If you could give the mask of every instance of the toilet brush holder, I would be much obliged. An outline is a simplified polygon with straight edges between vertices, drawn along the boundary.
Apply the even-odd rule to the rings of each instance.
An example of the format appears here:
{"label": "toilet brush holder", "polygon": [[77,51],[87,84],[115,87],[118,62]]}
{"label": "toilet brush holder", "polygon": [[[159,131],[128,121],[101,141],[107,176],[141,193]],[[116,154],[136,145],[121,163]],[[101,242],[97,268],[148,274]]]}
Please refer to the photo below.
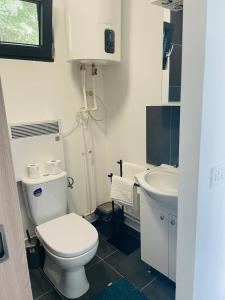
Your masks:
{"label": "toilet brush holder", "polygon": [[26,246],[26,252],[28,264],[28,266],[30,270],[35,269],[42,268],[44,264],[44,249],[40,244],[39,240],[37,240],[33,242],[31,241],[29,241]]}

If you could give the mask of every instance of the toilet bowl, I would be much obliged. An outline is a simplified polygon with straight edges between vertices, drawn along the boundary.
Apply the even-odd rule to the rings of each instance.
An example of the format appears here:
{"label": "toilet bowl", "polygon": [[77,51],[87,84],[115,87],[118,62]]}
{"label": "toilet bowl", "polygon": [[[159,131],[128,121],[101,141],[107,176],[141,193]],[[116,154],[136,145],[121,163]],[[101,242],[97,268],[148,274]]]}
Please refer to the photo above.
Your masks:
{"label": "toilet bowl", "polygon": [[84,266],[95,256],[98,246],[98,234],[96,229],[87,221],[74,213],[65,215],[42,224],[36,227],[36,233],[46,251],[46,255],[44,265],[44,272],[59,292],[69,298],[78,298],[88,291],[89,287],[89,284],[86,277]]}
{"label": "toilet bowl", "polygon": [[86,277],[84,266],[93,258],[96,253],[98,245],[98,234],[93,225],[75,213],[67,214],[67,173],[63,171],[59,174],[55,175],[43,174],[38,179],[24,178],[22,181],[24,196],[29,218],[35,224],[37,236],[45,248],[46,256],[44,264],[44,272],[55,287],[60,293],[69,298],[78,298],[84,294],[89,288],[89,284]]}

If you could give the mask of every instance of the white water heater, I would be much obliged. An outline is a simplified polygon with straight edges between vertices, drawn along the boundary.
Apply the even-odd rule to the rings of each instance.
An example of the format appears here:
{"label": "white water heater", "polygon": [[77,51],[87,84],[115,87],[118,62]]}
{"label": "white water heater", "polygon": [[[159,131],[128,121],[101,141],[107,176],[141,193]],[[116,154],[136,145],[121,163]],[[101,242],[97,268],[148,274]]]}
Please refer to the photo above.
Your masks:
{"label": "white water heater", "polygon": [[66,0],[66,21],[68,45],[68,60],[71,61],[75,60],[87,64],[105,64],[109,63],[120,62],[121,58],[121,0]]}

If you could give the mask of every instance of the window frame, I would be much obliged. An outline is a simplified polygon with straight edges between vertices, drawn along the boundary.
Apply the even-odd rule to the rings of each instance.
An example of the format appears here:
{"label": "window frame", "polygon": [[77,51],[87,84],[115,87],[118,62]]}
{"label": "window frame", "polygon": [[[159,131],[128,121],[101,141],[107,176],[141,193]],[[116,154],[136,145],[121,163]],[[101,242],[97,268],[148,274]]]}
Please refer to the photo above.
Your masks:
{"label": "window frame", "polygon": [[27,60],[39,61],[54,62],[53,32],[52,23],[52,0],[21,0],[21,1],[33,3],[37,4],[38,11],[39,25],[39,45],[20,44],[12,43],[8,43],[0,40],[0,58],[14,59]]}

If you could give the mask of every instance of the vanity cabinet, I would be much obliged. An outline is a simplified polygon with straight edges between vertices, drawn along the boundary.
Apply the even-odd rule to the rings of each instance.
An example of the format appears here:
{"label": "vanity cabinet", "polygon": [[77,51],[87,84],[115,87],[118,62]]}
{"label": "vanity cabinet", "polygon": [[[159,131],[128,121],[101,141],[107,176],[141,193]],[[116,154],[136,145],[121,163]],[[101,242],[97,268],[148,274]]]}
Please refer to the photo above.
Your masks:
{"label": "vanity cabinet", "polygon": [[146,192],[141,189],[140,196],[140,209],[141,231],[141,256],[142,260],[152,267],[160,272],[175,282],[176,280],[176,257],[177,235],[177,221],[176,212],[174,212],[161,206],[154,200],[150,198]]}
{"label": "vanity cabinet", "polygon": [[177,247],[177,217],[174,215],[169,214],[168,224],[169,228],[168,243],[168,261],[169,265],[168,270],[169,276],[168,276],[172,281],[176,282],[176,265]]}

